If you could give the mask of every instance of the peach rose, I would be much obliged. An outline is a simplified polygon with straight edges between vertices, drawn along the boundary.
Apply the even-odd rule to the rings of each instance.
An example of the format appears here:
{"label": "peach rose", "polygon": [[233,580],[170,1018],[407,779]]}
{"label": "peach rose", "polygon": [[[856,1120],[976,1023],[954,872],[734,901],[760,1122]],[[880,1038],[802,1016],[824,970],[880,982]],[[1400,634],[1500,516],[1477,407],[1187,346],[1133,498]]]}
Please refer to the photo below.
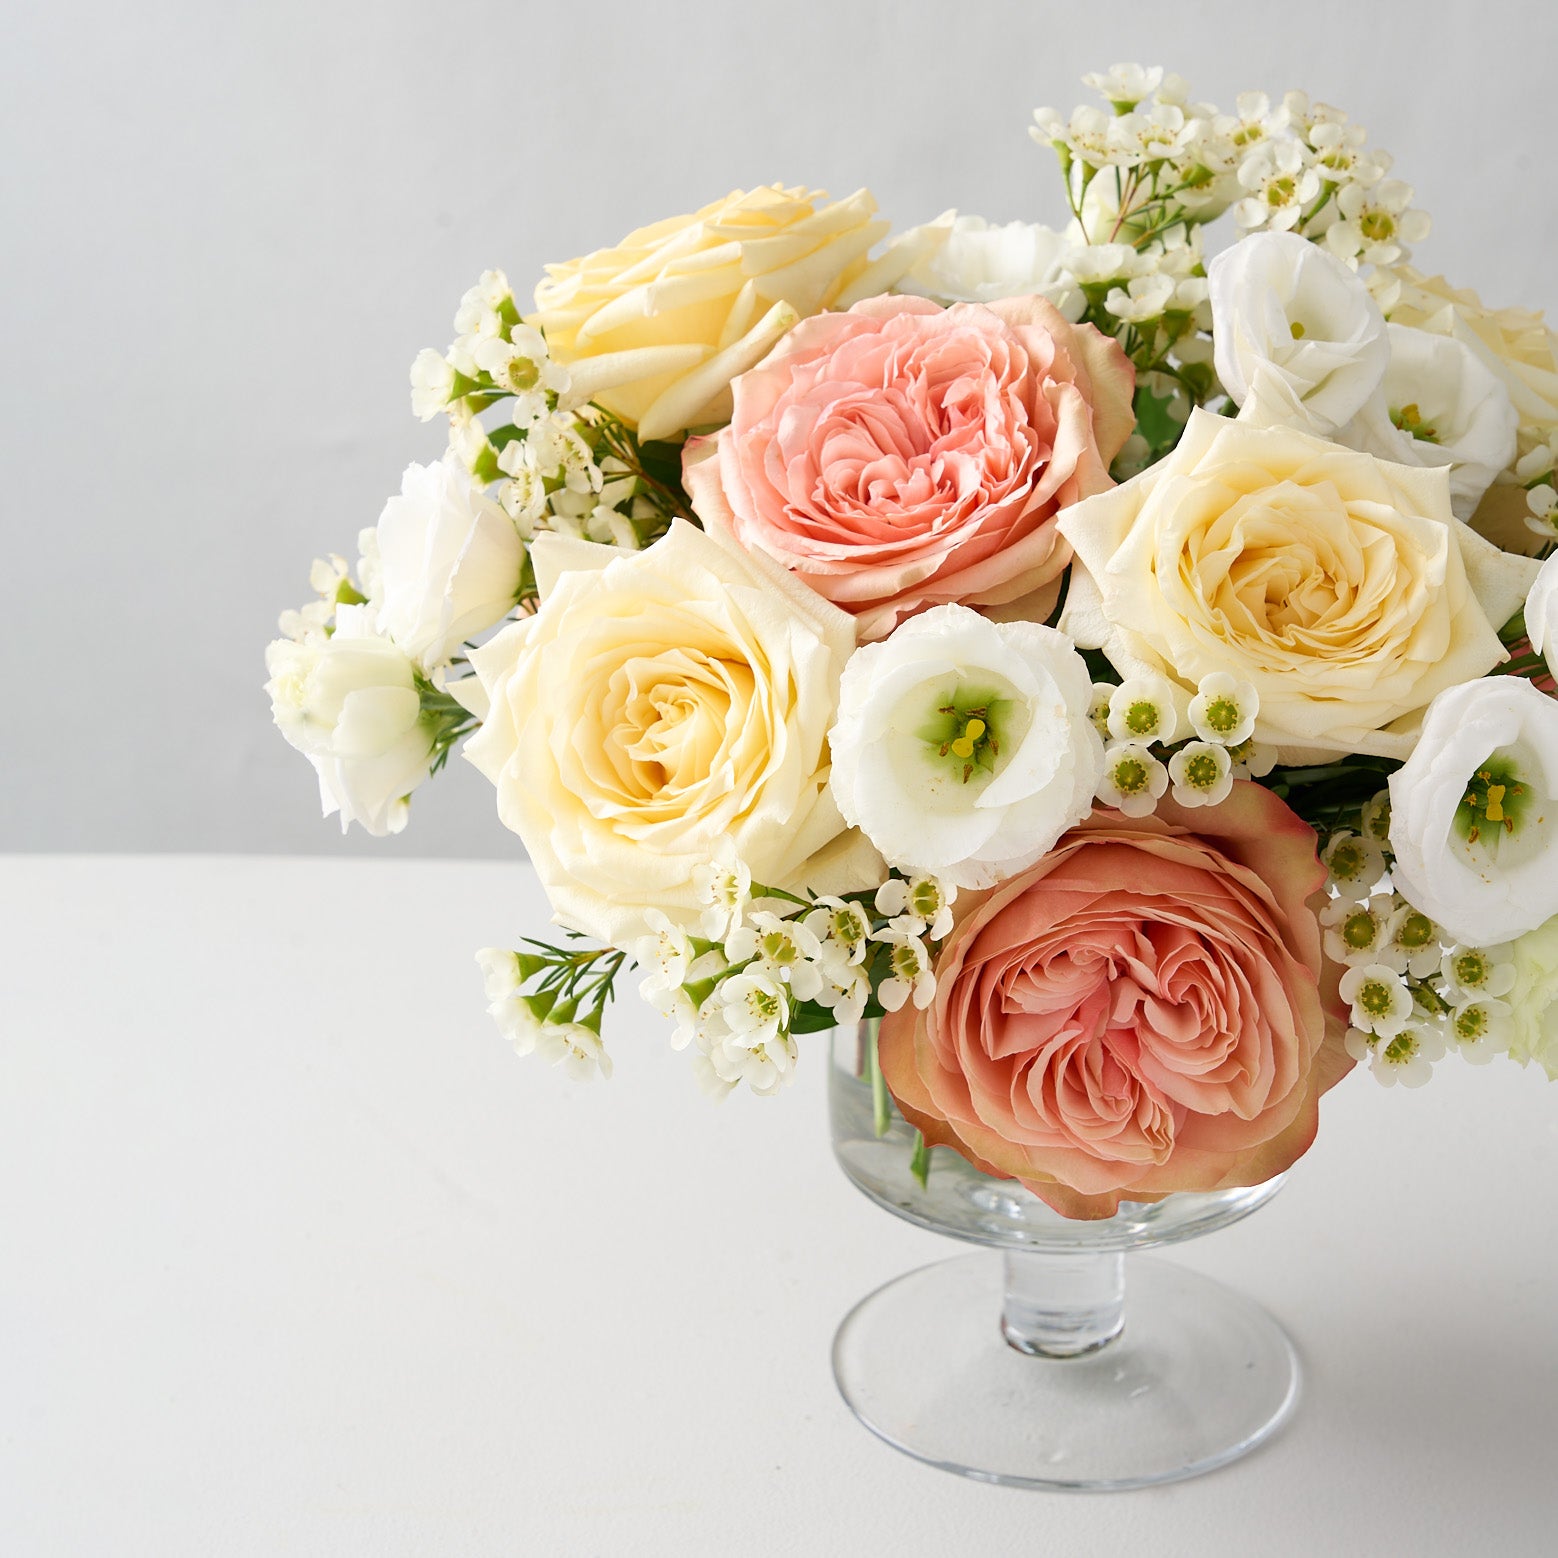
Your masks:
{"label": "peach rose", "polygon": [[1349,1069],[1333,974],[1324,974],[1318,925],[1308,901],[1325,883],[1312,830],[1264,787],[1240,781],[1223,805],[1194,813],[1162,800],[1154,816],[1134,819],[1098,809],[1031,869],[973,900],[940,952],[935,999],[924,1013],[906,1009],[883,1020],[879,1039],[882,1071],[904,1114],[932,1144],[950,1146],[987,1173],[1017,1180],[1068,1217],[1113,1216],[1122,1200],[1155,1201],[1174,1191],[1208,1191],[1263,1182],[1293,1164],[1315,1137],[1319,1096]]}
{"label": "peach rose", "polygon": [[1005,606],[1055,582],[1072,554],[1052,523],[1059,509],[1112,486],[1107,467],[1133,428],[1133,371],[1118,345],[1090,326],[1069,324],[1053,306],[1037,296],[943,307],[918,297],[878,297],[800,323],[764,361],[735,380],[732,422],[715,437],[688,443],[685,478],[695,509],[707,526],[728,528],[746,547],[773,556],[826,598],[855,615],[862,640],[883,638],[899,620],[936,603]]}

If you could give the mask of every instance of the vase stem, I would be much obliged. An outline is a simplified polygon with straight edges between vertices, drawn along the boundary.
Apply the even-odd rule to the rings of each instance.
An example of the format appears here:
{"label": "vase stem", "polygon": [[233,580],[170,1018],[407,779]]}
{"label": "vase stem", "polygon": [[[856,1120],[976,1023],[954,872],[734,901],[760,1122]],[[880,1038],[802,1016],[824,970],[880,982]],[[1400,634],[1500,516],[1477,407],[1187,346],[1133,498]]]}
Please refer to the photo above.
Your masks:
{"label": "vase stem", "polygon": [[1005,1287],[1001,1327],[1008,1345],[1027,1355],[1057,1358],[1075,1357],[1096,1351],[1121,1334],[1124,1316],[1124,1255],[1120,1252],[1050,1254],[1009,1249],[1005,1254]]}

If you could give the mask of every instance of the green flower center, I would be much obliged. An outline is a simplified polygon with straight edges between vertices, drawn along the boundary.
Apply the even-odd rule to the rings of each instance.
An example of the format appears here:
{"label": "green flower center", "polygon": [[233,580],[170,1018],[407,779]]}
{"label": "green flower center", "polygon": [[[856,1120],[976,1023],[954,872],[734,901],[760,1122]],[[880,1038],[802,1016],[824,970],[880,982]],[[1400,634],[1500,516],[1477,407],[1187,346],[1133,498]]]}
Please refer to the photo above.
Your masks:
{"label": "green flower center", "polygon": [[925,919],[932,919],[938,914],[943,906],[941,893],[934,883],[921,881],[912,888],[908,899],[909,907],[916,916]]}
{"label": "green flower center", "polygon": [[799,949],[793,939],[782,931],[767,931],[761,938],[759,944],[764,960],[774,965],[787,966],[799,960]]}
{"label": "green flower center", "polygon": [[1390,412],[1391,420],[1396,427],[1416,440],[1436,444],[1440,442],[1436,428],[1422,418],[1418,404],[1414,402]]}
{"label": "green flower center", "polygon": [[1390,987],[1378,980],[1367,980],[1360,986],[1356,997],[1357,1003],[1369,1016],[1376,1018],[1388,1015],[1393,1006],[1393,993]]}
{"label": "green flower center", "polygon": [[1220,735],[1225,735],[1232,731],[1240,723],[1240,710],[1234,701],[1226,697],[1216,697],[1207,704],[1203,716],[1206,726]]}
{"label": "green flower center", "polygon": [[1407,1029],[1386,1044],[1381,1052],[1387,1062],[1393,1064],[1404,1064],[1417,1054],[1420,1047],[1417,1036],[1412,1030]]}
{"label": "green flower center", "polygon": [[758,989],[750,991],[746,999],[749,1009],[757,1020],[764,1024],[777,1020],[780,1010],[778,997],[769,991]]}
{"label": "green flower center", "polygon": [[1144,793],[1148,787],[1149,775],[1147,767],[1140,759],[1133,757],[1124,757],[1116,764],[1111,774],[1112,782],[1122,796],[1132,796]]}
{"label": "green flower center", "polygon": [[937,707],[934,715],[917,733],[939,759],[944,759],[965,785],[979,771],[993,773],[1001,753],[1001,738],[1010,701],[998,697],[988,690],[967,690],[954,695]]}
{"label": "green flower center", "polygon": [[1469,1043],[1477,1041],[1487,1033],[1489,1025],[1488,1013],[1482,1005],[1478,1004],[1465,1007],[1454,1019],[1454,1032],[1459,1041]]}
{"label": "green flower center", "polygon": [[1396,227],[1394,219],[1388,212],[1378,209],[1366,211],[1359,223],[1361,234],[1371,243],[1387,242],[1395,235]]}
{"label": "green flower center", "polygon": [[1401,922],[1396,933],[1396,941],[1403,949],[1414,951],[1425,949],[1435,938],[1435,925],[1428,917],[1416,911],[1412,911]]}
{"label": "green flower center", "polygon": [[920,959],[914,948],[903,944],[894,945],[891,957],[891,962],[894,973],[899,979],[911,982],[919,978],[923,971]]}
{"label": "green flower center", "polygon": [[1206,791],[1214,789],[1221,777],[1221,769],[1215,758],[1203,751],[1190,758],[1184,765],[1185,780],[1193,789]]}
{"label": "green flower center", "polygon": [[1456,983],[1465,989],[1476,988],[1486,983],[1490,973],[1488,962],[1481,952],[1469,951],[1456,956],[1452,964]]}
{"label": "green flower center", "polygon": [[1296,193],[1296,181],[1292,176],[1284,175],[1272,180],[1267,186],[1266,197],[1270,206],[1276,208],[1291,203]]}
{"label": "green flower center", "polygon": [[1366,949],[1372,946],[1377,934],[1376,923],[1372,915],[1366,911],[1360,911],[1348,916],[1343,923],[1342,932],[1342,939],[1349,949],[1356,951]]}
{"label": "green flower center", "polygon": [[1512,758],[1495,752],[1476,771],[1468,785],[1455,814],[1454,827],[1467,843],[1475,845],[1487,830],[1502,830],[1509,834],[1517,833],[1532,799],[1531,787],[1524,782]]}
{"label": "green flower center", "polygon": [[1129,704],[1125,715],[1124,722],[1131,735],[1138,738],[1150,735],[1160,728],[1162,722],[1158,706],[1150,700],[1140,699]]}
{"label": "green flower center", "polygon": [[529,358],[517,357],[510,361],[507,370],[507,379],[510,386],[519,393],[533,389],[539,381],[540,371],[537,364]]}
{"label": "green flower center", "polygon": [[1348,840],[1341,843],[1335,848],[1330,857],[1330,868],[1332,876],[1340,881],[1350,881],[1360,875],[1364,869],[1367,858],[1363,849],[1355,842]]}

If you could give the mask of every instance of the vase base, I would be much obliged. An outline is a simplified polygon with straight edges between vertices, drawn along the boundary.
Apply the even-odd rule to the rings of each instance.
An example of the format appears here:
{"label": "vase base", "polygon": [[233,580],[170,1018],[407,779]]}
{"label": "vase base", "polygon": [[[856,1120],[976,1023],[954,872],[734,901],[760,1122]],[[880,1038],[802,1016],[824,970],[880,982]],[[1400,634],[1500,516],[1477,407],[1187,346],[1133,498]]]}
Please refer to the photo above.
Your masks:
{"label": "vase base", "polygon": [[1256,1448],[1285,1423],[1297,1401],[1300,1366],[1288,1336],[1258,1304],[1214,1281],[1176,1265],[1133,1255],[1127,1262],[1124,1331],[1098,1350],[1070,1358],[1031,1357],[1008,1344],[1001,1331],[1003,1268],[999,1254],[970,1254],[907,1273],[862,1300],[841,1323],[833,1348],[834,1376],[847,1403],[863,1424],[892,1446],[930,1464],[981,1481],[1054,1490],[1118,1490],[1176,1481],[1213,1470]]}

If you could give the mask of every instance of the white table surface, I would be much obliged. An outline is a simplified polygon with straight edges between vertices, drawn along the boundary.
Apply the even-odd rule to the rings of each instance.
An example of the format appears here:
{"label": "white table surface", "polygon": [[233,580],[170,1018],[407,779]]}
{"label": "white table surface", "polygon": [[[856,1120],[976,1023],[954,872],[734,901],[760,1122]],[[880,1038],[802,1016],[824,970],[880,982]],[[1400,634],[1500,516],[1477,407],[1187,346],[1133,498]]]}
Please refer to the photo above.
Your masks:
{"label": "white table surface", "polygon": [[545,907],[525,866],[384,861],[0,856],[0,1554],[246,1554],[1534,1554],[1558,1552],[1558,1091],[1533,1071],[1448,1065],[1425,1091],[1385,1091],[1356,1076],[1326,1102],[1319,1142],[1269,1208],[1173,1254],[1258,1296],[1291,1329],[1307,1369],[1300,1415],[1276,1441],[1232,1468],[1171,1488],[1099,1497],[1036,1494],[969,1483],[898,1456],[857,1425],[835,1393],[828,1364],[832,1328],[854,1300],[900,1271],[956,1249],[873,1208],[836,1170],[828,1149],[820,1049],[785,1096],[708,1105],[635,997],[615,1014],[615,1081],[585,1086],[508,1051],[485,1014],[472,949],[541,930]]}

